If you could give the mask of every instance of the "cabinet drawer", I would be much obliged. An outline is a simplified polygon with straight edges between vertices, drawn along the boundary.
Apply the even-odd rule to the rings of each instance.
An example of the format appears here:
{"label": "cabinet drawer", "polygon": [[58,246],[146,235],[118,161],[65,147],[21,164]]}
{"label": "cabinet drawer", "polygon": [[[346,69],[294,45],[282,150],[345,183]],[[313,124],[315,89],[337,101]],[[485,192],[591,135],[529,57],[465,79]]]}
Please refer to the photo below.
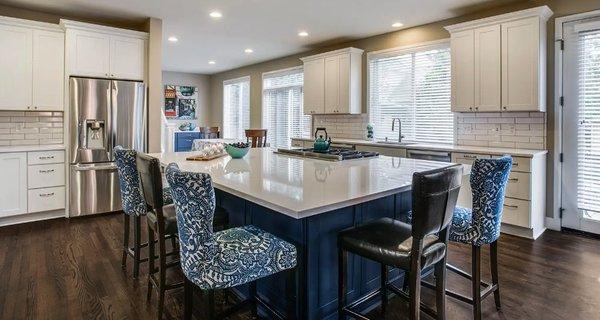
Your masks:
{"label": "cabinet drawer", "polygon": [[406,149],[402,149],[393,147],[381,147],[373,146],[357,145],[355,150],[362,151],[377,152],[381,155],[383,155],[393,157],[400,157],[405,158],[407,157],[407,153]]}
{"label": "cabinet drawer", "polygon": [[530,224],[530,201],[510,198],[506,197],[504,200],[503,215],[502,222],[508,224],[529,228],[531,227]]}
{"label": "cabinet drawer", "polygon": [[451,158],[452,158],[451,162],[455,163],[463,164],[472,165],[475,159],[486,159],[492,157],[489,155],[484,154],[464,153],[452,153]]}
{"label": "cabinet drawer", "polygon": [[28,166],[28,189],[39,188],[61,186],[65,186],[65,169],[64,164],[49,164],[45,165],[38,165]]}
{"label": "cabinet drawer", "polygon": [[533,159],[521,157],[513,157],[513,160],[512,171],[525,172],[531,172],[531,160]]}
{"label": "cabinet drawer", "polygon": [[55,151],[48,151],[28,152],[28,165],[48,164],[55,163],[64,163],[65,160],[64,155],[64,151],[60,150]]}
{"label": "cabinet drawer", "polygon": [[506,197],[521,199],[526,200],[531,200],[531,196],[530,192],[531,188],[531,177],[530,173],[518,172],[511,172],[507,184],[506,193]]}
{"label": "cabinet drawer", "polygon": [[45,188],[29,190],[28,193],[28,212],[32,213],[35,212],[63,209],[65,208],[65,186],[61,187]]}
{"label": "cabinet drawer", "polygon": [[304,146],[304,145],[303,141],[299,140],[292,140],[291,144],[293,148],[294,147],[299,148],[303,148]]}

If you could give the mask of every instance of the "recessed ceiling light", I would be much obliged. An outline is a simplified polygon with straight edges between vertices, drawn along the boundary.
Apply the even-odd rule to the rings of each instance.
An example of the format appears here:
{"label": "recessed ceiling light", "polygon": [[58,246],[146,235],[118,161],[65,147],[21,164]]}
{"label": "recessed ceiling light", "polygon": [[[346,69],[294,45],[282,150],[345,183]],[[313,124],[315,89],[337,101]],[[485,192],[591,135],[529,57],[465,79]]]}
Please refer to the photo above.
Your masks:
{"label": "recessed ceiling light", "polygon": [[298,36],[303,37],[307,37],[309,35],[308,32],[304,31],[300,31],[298,34]]}
{"label": "recessed ceiling light", "polygon": [[243,51],[246,53],[253,53],[253,49],[249,48],[248,48]]}
{"label": "recessed ceiling light", "polygon": [[403,26],[403,23],[399,22],[396,22],[392,24],[392,27],[397,28],[399,28]]}
{"label": "recessed ceiling light", "polygon": [[222,13],[218,11],[213,11],[209,13],[210,17],[217,19],[222,17]]}
{"label": "recessed ceiling light", "polygon": [[217,63],[213,60],[211,60],[207,62],[212,65],[216,64]]}
{"label": "recessed ceiling light", "polygon": [[178,38],[174,36],[170,36],[168,39],[168,41],[173,42],[177,42],[178,40]]}

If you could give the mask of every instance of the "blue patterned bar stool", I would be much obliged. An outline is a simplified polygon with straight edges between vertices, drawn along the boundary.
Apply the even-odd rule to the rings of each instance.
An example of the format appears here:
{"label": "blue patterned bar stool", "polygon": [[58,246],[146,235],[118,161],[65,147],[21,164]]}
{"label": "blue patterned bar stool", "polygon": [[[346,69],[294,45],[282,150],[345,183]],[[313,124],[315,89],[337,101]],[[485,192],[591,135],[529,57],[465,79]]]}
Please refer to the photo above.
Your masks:
{"label": "blue patterned bar stool", "polygon": [[[296,271],[297,253],[295,246],[253,226],[244,226],[213,233],[212,223],[215,206],[215,195],[210,174],[181,172],[176,164],[170,164],[166,169],[167,180],[172,189],[175,207],[181,253],[181,264],[185,277],[185,304],[184,319],[192,319],[193,288],[197,287],[208,292],[208,311],[209,319],[222,319],[232,314],[247,304],[251,304],[253,316],[257,316],[257,305],[260,304],[271,317],[283,319],[293,319],[297,310],[290,305],[285,316],[274,310],[256,295],[256,280],[289,269],[286,288],[294,287],[293,293],[288,290],[288,302],[297,297]],[[249,283],[249,298],[216,316],[214,307],[214,290],[231,288]]]}
{"label": "blue patterned bar stool", "polygon": [[[498,279],[497,244],[500,233],[505,191],[512,164],[512,158],[507,156],[497,159],[476,159],[472,167],[470,181],[473,198],[472,210],[461,207],[456,207],[449,236],[450,241],[472,245],[472,274],[470,275],[466,272],[448,264],[448,269],[472,281],[472,298],[467,297],[448,290],[447,295],[473,305],[474,319],[481,320],[481,301],[493,292],[497,310],[501,308]],[[481,281],[481,246],[490,244],[490,259],[492,279],[491,285]],[[482,292],[481,286],[485,288]]]}
{"label": "blue patterned bar stool", "polygon": [[[140,185],[139,174],[136,165],[136,157],[137,153],[135,150],[125,149],[118,145],[114,150],[115,159],[119,178],[121,197],[124,215],[124,227],[122,257],[122,268],[126,267],[127,256],[133,257],[133,278],[139,277],[139,267],[141,263],[149,261],[147,258],[141,258],[141,249],[148,246],[148,243],[141,243],[141,217],[145,215],[148,210]],[[167,204],[172,203],[169,188],[163,189],[163,201]],[[129,247],[130,227],[131,218],[133,218],[134,236],[133,247]]]}

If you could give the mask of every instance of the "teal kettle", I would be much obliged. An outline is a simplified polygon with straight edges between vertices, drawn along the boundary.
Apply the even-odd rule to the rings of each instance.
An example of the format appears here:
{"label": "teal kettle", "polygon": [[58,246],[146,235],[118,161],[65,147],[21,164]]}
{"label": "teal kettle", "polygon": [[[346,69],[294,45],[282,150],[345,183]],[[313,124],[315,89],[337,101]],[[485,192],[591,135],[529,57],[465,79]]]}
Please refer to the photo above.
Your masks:
{"label": "teal kettle", "polygon": [[[315,131],[315,139],[313,147],[313,151],[316,152],[320,152],[324,153],[328,151],[330,147],[331,143],[331,138],[328,137],[326,129],[322,127],[318,127]],[[325,136],[323,139],[323,135],[317,135],[320,131],[324,132]]]}

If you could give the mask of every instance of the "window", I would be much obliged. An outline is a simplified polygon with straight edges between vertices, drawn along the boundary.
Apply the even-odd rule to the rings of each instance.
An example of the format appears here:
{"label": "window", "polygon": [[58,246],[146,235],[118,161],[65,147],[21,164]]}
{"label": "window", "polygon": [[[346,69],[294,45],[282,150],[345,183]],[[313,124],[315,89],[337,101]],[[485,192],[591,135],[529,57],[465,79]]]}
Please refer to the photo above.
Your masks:
{"label": "window", "polygon": [[451,96],[450,89],[451,80],[450,73],[450,52],[449,43],[421,46],[403,50],[396,50],[369,54],[369,106],[370,120],[374,125],[375,139],[382,140],[386,138],[396,140],[398,135],[398,131],[392,132],[392,119],[397,118],[401,119],[402,133],[407,141],[446,143],[452,143],[454,139],[454,116],[450,109]]}
{"label": "window", "polygon": [[286,148],[291,147],[291,138],[296,137],[306,137],[310,136],[311,117],[303,114],[303,72],[302,68],[293,68],[293,69],[271,72],[263,74],[263,127],[268,129],[267,139],[271,147]]}
{"label": "window", "polygon": [[245,139],[245,129],[249,128],[250,115],[249,104],[250,76],[241,78],[224,81],[223,86],[223,138]]}

